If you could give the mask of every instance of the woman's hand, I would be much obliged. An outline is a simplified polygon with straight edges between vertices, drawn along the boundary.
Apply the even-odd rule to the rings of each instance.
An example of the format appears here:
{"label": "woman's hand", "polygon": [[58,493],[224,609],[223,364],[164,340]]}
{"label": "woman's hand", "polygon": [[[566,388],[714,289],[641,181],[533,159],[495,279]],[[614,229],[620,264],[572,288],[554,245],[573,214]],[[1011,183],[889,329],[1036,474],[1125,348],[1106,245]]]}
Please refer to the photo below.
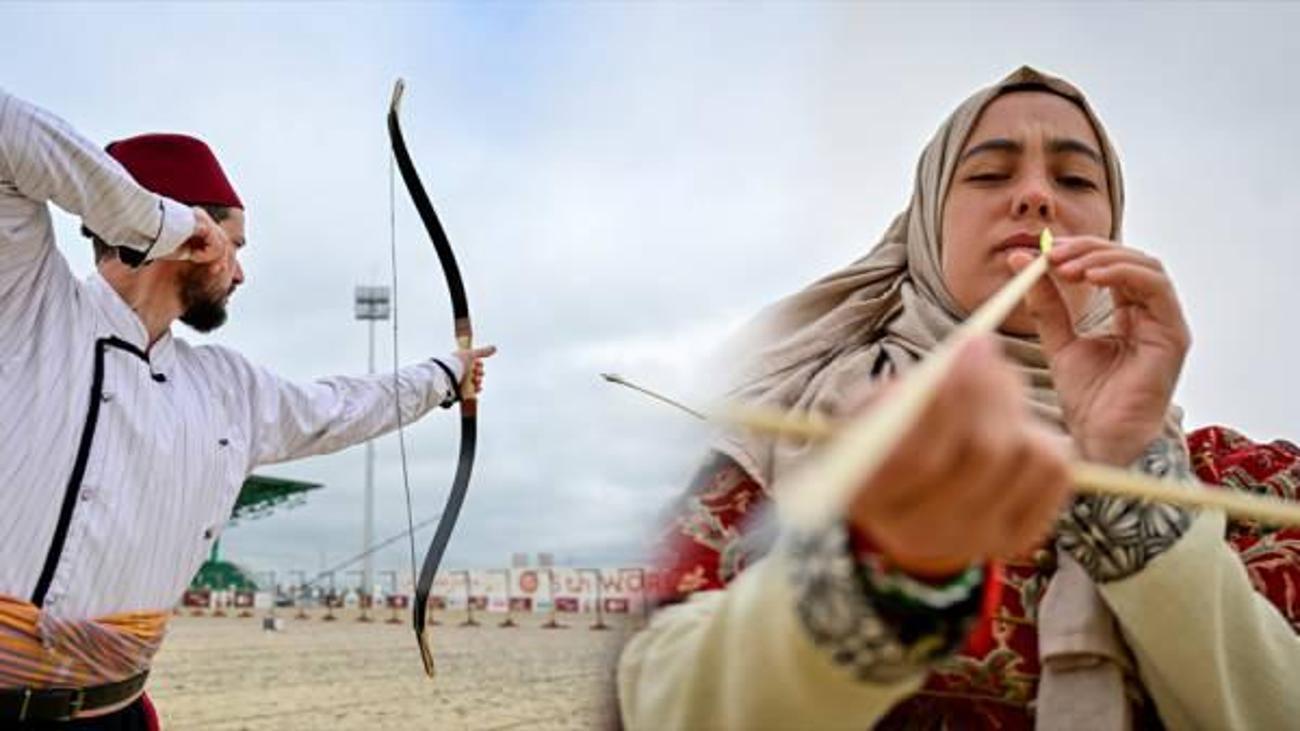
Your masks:
{"label": "woman's hand", "polygon": [[[1049,254],[1051,276],[1042,278],[1027,297],[1027,308],[1035,320],[1069,430],[1086,459],[1122,466],[1130,465],[1160,433],[1191,340],[1172,282],[1159,261],[1136,250],[1096,237],[1061,237]],[[1084,282],[1111,290],[1115,308],[1113,333],[1081,336],[1074,331],[1075,313],[1069,312],[1056,281]],[[1012,267],[1020,270],[1033,259],[1026,255],[1012,257]]]}
{"label": "woman's hand", "polygon": [[[1021,554],[1043,543],[1068,496],[1069,480],[1062,442],[1034,422],[1028,409],[1019,376],[997,353],[994,341],[983,337],[967,345],[922,414],[880,469],[860,487],[850,509],[850,520],[879,548],[894,566],[914,575],[934,578],[953,575],[982,560]],[[891,398],[888,386],[877,399]]]}

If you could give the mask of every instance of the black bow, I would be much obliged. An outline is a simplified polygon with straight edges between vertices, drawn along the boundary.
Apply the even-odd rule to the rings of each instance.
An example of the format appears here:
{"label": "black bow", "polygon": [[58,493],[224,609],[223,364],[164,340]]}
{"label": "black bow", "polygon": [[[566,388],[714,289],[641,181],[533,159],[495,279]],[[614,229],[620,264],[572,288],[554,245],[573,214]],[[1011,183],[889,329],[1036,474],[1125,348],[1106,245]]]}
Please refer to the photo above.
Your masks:
{"label": "black bow", "polygon": [[[460,403],[461,437],[458,462],[450,494],[431,543],[425,555],[416,586],[413,614],[413,623],[425,671],[431,678],[434,674],[434,661],[428,642],[426,620],[427,604],[432,584],[466,496],[476,450],[477,422],[477,398],[474,391],[472,371],[465,374]],[[459,349],[468,350],[472,348],[472,328],[464,284],[449,241],[414,166],[406,146],[399,122],[399,109],[405,83],[400,79],[395,84],[388,115],[388,129],[396,165],[439,258],[451,299],[455,336]]]}

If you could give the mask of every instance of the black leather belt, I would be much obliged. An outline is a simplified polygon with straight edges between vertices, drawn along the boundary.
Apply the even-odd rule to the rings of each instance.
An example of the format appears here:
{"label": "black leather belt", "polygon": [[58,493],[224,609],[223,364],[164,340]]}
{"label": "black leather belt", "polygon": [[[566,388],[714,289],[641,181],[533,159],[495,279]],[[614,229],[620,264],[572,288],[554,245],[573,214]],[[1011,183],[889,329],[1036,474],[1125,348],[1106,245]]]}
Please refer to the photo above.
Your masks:
{"label": "black leather belt", "polygon": [[62,688],[24,689],[0,688],[0,724],[9,721],[70,721],[80,713],[105,708],[133,698],[143,689],[149,671],[145,671],[123,681],[87,688]]}

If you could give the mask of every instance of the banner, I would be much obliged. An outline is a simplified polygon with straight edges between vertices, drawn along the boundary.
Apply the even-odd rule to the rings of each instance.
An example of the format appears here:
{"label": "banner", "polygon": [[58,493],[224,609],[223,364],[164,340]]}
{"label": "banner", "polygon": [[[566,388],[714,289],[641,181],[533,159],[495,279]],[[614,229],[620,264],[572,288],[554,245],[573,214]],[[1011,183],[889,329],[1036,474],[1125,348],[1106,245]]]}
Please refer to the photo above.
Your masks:
{"label": "banner", "polygon": [[643,567],[588,568],[554,567],[469,570],[467,579],[463,570],[443,571],[436,577],[430,595],[430,608],[463,611],[467,605],[467,597],[471,597],[475,611],[505,613],[508,609],[516,612],[549,613],[553,606],[556,611],[594,613],[599,605],[606,612],[618,614],[643,613],[646,599],[659,594],[665,575]]}
{"label": "banner", "polygon": [[182,599],[182,605],[188,608],[207,609],[211,607],[212,601],[212,592],[206,588],[201,590],[189,590],[184,593]]}

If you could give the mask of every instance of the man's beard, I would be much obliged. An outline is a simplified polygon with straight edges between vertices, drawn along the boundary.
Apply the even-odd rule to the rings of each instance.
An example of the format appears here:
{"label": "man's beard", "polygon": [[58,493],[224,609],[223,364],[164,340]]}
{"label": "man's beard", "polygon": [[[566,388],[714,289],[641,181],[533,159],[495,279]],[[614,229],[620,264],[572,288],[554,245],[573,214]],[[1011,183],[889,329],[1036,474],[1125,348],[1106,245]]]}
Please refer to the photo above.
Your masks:
{"label": "man's beard", "polygon": [[212,331],[224,324],[227,318],[226,300],[233,289],[217,294],[212,294],[210,285],[205,281],[203,267],[194,266],[182,276],[179,293],[183,311],[180,320],[198,332],[205,333]]}

